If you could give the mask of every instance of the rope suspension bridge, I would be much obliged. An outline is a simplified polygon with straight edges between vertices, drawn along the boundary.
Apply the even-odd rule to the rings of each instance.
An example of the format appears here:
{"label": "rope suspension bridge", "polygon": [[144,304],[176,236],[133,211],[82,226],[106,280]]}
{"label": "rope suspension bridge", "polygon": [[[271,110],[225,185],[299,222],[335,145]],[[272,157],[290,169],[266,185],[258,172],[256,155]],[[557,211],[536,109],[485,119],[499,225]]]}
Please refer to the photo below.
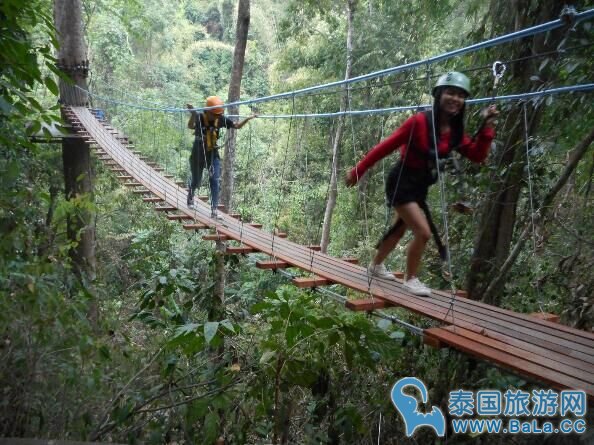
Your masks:
{"label": "rope suspension bridge", "polygon": [[[442,326],[418,331],[426,344],[435,347],[451,347],[469,355],[495,364],[523,376],[540,381],[556,389],[573,389],[585,391],[590,401],[594,401],[594,333],[567,327],[541,316],[518,313],[465,298],[463,292],[432,290],[431,298],[420,298],[407,291],[399,274],[394,281],[371,278],[367,270],[349,258],[338,258],[319,251],[319,247],[299,244],[286,239],[286,235],[275,230],[266,233],[261,224],[246,221],[238,214],[219,212],[219,218],[212,218],[210,206],[202,198],[191,209],[186,203],[187,185],[163,173],[161,166],[145,160],[124,135],[112,127],[92,109],[84,107],[68,107],[63,111],[76,133],[94,147],[97,155],[133,193],[140,195],[144,201],[155,204],[155,210],[164,213],[168,219],[181,222],[186,230],[207,232],[202,239],[214,241],[236,241],[236,246],[226,245],[226,254],[264,253],[270,259],[256,262],[256,267],[269,270],[300,269],[310,276],[292,278],[293,283],[300,288],[318,288],[331,284],[339,284],[363,294],[364,298],[345,301],[345,307],[355,311],[372,311],[397,306],[439,322]],[[429,64],[485,47],[550,30],[562,25],[552,22],[532,28],[440,56],[353,79],[348,82],[359,81]],[[468,104],[490,103],[497,100],[525,100],[550,94],[594,90],[594,84],[590,83],[515,95],[469,100]],[[226,105],[242,105],[281,98],[293,98],[297,95],[344,85],[346,80],[298,91]],[[346,111],[341,114],[371,114],[420,109],[408,106],[372,110]],[[139,106],[144,109],[165,112],[185,112],[185,109]],[[303,117],[337,117],[340,113],[303,114]],[[575,15],[580,20],[594,16],[592,10]],[[260,116],[275,118],[300,117],[300,114]]]}

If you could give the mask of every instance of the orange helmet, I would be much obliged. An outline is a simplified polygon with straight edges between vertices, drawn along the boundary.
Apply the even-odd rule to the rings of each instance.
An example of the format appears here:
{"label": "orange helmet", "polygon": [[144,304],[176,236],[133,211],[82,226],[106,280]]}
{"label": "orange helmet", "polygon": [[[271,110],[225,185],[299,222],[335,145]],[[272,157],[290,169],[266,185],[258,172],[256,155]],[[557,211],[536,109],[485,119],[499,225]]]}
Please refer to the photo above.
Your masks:
{"label": "orange helmet", "polygon": [[215,114],[219,115],[224,113],[224,109],[221,107],[225,104],[224,103],[220,97],[216,96],[211,96],[207,97],[205,106],[208,107],[213,107],[217,106],[217,108],[213,108],[206,111],[209,111]]}

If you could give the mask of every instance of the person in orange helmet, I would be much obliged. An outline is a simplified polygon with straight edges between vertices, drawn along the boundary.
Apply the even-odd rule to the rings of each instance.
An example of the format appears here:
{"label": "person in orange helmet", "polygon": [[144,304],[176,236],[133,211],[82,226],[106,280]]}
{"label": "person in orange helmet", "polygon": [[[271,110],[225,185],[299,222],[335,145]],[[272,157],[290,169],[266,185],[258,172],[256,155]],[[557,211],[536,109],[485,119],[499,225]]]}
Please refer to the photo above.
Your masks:
{"label": "person in orange helmet", "polygon": [[187,206],[194,209],[194,192],[200,185],[204,167],[208,167],[211,195],[211,217],[216,218],[219,195],[219,189],[221,170],[218,148],[219,129],[224,128],[240,129],[257,115],[252,115],[241,121],[235,122],[224,116],[224,102],[217,96],[210,96],[206,100],[204,112],[197,112],[191,104],[185,104],[191,113],[187,128],[194,130],[195,137],[190,160],[191,177],[188,184]]}

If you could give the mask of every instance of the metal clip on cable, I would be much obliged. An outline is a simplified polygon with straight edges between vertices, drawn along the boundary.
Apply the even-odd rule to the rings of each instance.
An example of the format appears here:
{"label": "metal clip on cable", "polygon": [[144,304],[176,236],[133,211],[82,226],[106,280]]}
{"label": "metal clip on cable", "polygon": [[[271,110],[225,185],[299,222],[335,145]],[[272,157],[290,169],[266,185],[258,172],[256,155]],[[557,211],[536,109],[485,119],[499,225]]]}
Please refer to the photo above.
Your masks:
{"label": "metal clip on cable", "polygon": [[499,61],[497,61],[493,63],[492,67],[492,71],[494,78],[494,83],[493,88],[495,91],[497,87],[499,82],[506,70],[506,66],[503,62]]}
{"label": "metal clip on cable", "polygon": [[575,24],[576,26],[575,17],[578,14],[575,6],[565,5],[561,11],[559,18],[565,23],[568,27],[571,26],[570,30],[572,31],[575,30]]}

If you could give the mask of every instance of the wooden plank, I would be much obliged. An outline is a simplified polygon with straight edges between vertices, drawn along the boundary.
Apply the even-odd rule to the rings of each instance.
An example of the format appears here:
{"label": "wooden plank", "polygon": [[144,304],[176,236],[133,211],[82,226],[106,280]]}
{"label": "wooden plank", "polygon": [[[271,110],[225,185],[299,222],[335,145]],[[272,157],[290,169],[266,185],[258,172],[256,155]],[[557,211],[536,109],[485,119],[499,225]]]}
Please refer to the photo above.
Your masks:
{"label": "wooden plank", "polygon": [[286,268],[291,267],[290,264],[284,261],[276,260],[270,260],[268,261],[257,261],[256,263],[256,267],[260,269],[271,270],[278,269],[282,269]]}
{"label": "wooden plank", "polygon": [[156,211],[169,212],[177,210],[177,207],[171,206],[158,206],[154,207],[155,212]]}
{"label": "wooden plank", "polygon": [[574,377],[561,374],[557,371],[545,367],[536,363],[531,362],[520,357],[514,357],[507,353],[479,342],[473,341],[447,329],[441,328],[431,328],[424,331],[425,335],[446,343],[466,353],[494,363],[505,368],[513,371],[547,383],[557,389],[563,389],[567,388],[583,390],[587,393],[589,397],[594,397],[594,386],[584,382]]}
{"label": "wooden plank", "polygon": [[170,220],[175,221],[190,220],[194,219],[194,218],[188,215],[182,214],[170,214],[166,215],[167,219]]}
{"label": "wooden plank", "polygon": [[343,257],[339,260],[352,264],[359,264],[359,262],[358,258],[354,257]]}
{"label": "wooden plank", "polygon": [[256,252],[257,250],[251,247],[245,246],[227,246],[225,252],[225,253],[230,254],[246,254]]}
{"label": "wooden plank", "polygon": [[423,337],[423,343],[435,349],[441,349],[445,347],[449,347],[449,345],[443,342],[436,336],[429,335],[425,335],[425,331],[424,330]]}
{"label": "wooden plank", "polygon": [[292,283],[299,288],[312,288],[320,286],[332,284],[330,280],[317,276],[311,277],[297,277],[292,279]]}
{"label": "wooden plank", "polygon": [[355,311],[369,311],[377,309],[381,309],[393,306],[393,305],[386,301],[378,298],[369,298],[365,299],[346,300],[345,306],[349,309]]}
{"label": "wooden plank", "polygon": [[252,227],[257,229],[261,229],[263,226],[263,224],[259,223],[249,223],[248,225]]}
{"label": "wooden plank", "polygon": [[473,341],[483,344],[506,353],[512,356],[519,357],[548,368],[582,380],[587,383],[594,385],[594,366],[592,366],[590,371],[579,369],[567,363],[556,360],[545,351],[538,353],[531,352],[513,345],[504,338],[498,340],[482,335],[476,333],[466,329],[454,326],[449,326],[445,328],[442,328]]}
{"label": "wooden plank", "polygon": [[213,234],[208,234],[203,236],[202,239],[206,241],[223,241],[231,239],[231,238],[225,235],[215,233]]}
{"label": "wooden plank", "polygon": [[241,218],[241,214],[237,213],[229,213],[228,216],[230,216],[232,218],[240,220]]}
{"label": "wooden plank", "polygon": [[[407,293],[403,293],[403,289],[398,289],[398,283],[387,283],[377,280],[380,284],[371,287],[376,296],[386,298],[401,306],[420,314],[441,320],[445,317],[451,323],[455,312],[455,322],[470,327],[483,323],[490,326],[493,321],[493,317],[485,312],[484,320],[477,320],[473,308],[466,308],[461,312],[457,305],[461,304],[462,299],[456,301],[454,311],[450,311],[450,295],[439,298],[439,294],[429,299],[420,299]],[[283,244],[279,243],[277,252],[280,258],[285,257],[290,257],[293,264],[306,270],[311,271],[327,278],[341,277],[336,281],[349,287],[366,292],[368,288],[367,280],[363,283],[360,278],[361,270],[348,271],[343,265],[339,266],[340,272],[333,271],[331,275],[319,269],[320,265],[317,261],[329,261],[327,257],[317,255],[313,271],[311,265],[311,258],[310,254],[304,254],[305,258],[299,258],[300,253],[292,243],[289,251],[283,249]],[[545,347],[555,346],[548,341],[540,340],[532,330],[525,330],[525,333],[517,333],[522,338],[530,342],[540,342],[540,346]],[[504,333],[514,326],[503,320],[495,320],[501,324],[494,328]],[[244,234],[244,242],[250,245],[257,245],[262,252],[270,253],[269,245],[264,245],[259,242],[247,242],[247,238]],[[556,346],[558,352],[564,352],[570,354],[578,354],[574,351],[568,350],[567,346],[560,345]],[[468,302],[467,306],[475,303],[470,300],[464,300]]]}
{"label": "wooden plank", "polygon": [[544,320],[549,321],[556,323],[560,323],[560,319],[559,315],[555,314],[548,313],[542,312],[535,312],[530,314],[533,317]]}
{"label": "wooden plank", "polygon": [[129,175],[120,175],[116,176],[117,179],[122,180],[128,180],[133,179],[133,176]]}
{"label": "wooden plank", "polygon": [[135,190],[132,190],[132,193],[139,194],[152,194],[152,192],[150,190],[146,189],[139,189]]}
{"label": "wooden plank", "polygon": [[162,202],[163,200],[162,198],[158,197],[146,197],[142,199],[145,202],[149,202],[153,203],[158,202]]}
{"label": "wooden plank", "polygon": [[187,230],[197,230],[208,229],[209,227],[210,226],[200,223],[194,223],[192,224],[183,224],[183,228]]}
{"label": "wooden plank", "polygon": [[144,185],[138,182],[127,182],[122,184],[125,186],[130,187],[137,187],[142,186]]}
{"label": "wooden plank", "polygon": [[[453,292],[456,297],[465,298],[467,298],[468,293],[464,290],[454,290],[454,292]],[[442,290],[442,292],[449,293],[451,297],[452,291],[453,290]],[[404,275],[403,273],[402,275]]]}

